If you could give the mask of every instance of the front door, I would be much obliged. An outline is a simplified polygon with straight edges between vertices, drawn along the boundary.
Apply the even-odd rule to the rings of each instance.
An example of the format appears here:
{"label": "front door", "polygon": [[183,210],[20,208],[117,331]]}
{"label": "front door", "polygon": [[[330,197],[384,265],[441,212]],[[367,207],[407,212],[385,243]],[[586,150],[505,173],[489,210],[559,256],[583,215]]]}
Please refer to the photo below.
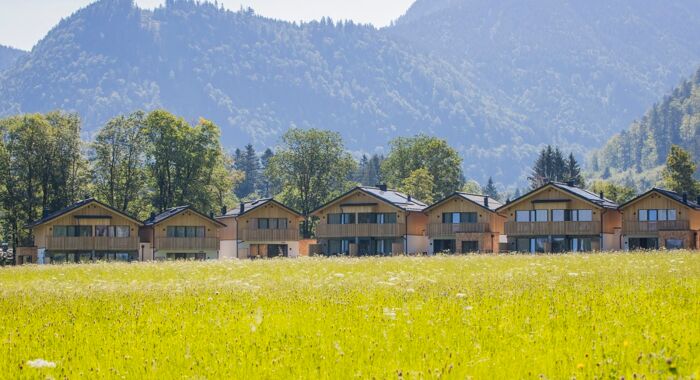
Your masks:
{"label": "front door", "polygon": [[282,257],[288,257],[288,245],[268,245],[267,248],[267,257],[269,258]]}
{"label": "front door", "polygon": [[447,253],[451,254],[456,253],[456,241],[454,240],[435,240],[434,243],[434,252],[439,254],[440,253]]}

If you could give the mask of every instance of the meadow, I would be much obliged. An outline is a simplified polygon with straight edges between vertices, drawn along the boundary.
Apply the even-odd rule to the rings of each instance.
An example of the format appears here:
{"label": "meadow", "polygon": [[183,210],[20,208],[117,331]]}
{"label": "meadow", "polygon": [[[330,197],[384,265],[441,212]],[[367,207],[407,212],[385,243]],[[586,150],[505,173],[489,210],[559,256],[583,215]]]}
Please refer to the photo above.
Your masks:
{"label": "meadow", "polygon": [[549,379],[574,378],[700,378],[700,253],[679,252],[549,256],[479,256],[465,257],[277,260],[268,261],[111,264],[0,268],[0,378],[150,378],[154,379],[347,378],[526,378]]}

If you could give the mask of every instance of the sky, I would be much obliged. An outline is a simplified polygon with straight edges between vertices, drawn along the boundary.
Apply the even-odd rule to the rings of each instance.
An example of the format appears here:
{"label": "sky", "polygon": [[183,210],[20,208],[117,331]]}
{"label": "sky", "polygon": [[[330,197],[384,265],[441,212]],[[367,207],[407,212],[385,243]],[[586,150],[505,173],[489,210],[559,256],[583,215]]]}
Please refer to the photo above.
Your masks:
{"label": "sky", "polygon": [[[306,21],[319,19],[327,15],[335,20],[351,20],[362,23],[371,23],[378,27],[385,26],[405,13],[414,0],[217,0],[230,10],[238,10],[241,6],[253,8],[259,14],[268,17],[292,21]],[[29,50],[54,26],[63,18],[67,17],[75,11],[93,2],[93,0],[0,0],[0,44]],[[165,0],[135,0],[142,8],[152,8],[162,4]]]}

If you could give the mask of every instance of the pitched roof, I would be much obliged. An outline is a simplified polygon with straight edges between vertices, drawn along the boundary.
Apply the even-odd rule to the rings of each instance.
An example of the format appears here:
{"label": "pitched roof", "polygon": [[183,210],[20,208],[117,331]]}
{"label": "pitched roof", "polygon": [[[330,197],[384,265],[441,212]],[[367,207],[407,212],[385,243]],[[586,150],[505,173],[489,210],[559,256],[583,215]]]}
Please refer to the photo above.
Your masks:
{"label": "pitched roof", "polygon": [[[503,206],[503,203],[492,198],[484,195],[473,194],[462,192],[457,192],[441,200],[426,208],[424,211],[427,211],[435,207],[456,196],[466,200],[475,204],[480,207],[492,212],[494,212],[499,208]],[[488,207],[484,205],[485,199],[489,200]]]}
{"label": "pitched roof", "polygon": [[603,197],[590,191],[566,184],[558,182],[550,182],[542,186],[529,192],[517,199],[500,207],[499,210],[509,207],[527,198],[545,188],[551,186],[570,194],[578,198],[593,204],[599,207],[607,209],[616,209],[620,206],[612,200]]}
{"label": "pitched roof", "polygon": [[700,210],[700,203],[697,202],[698,200],[687,199],[687,203],[683,201],[683,195],[676,192],[664,189],[658,188],[652,188],[652,189],[641,195],[619,206],[620,209],[624,208],[644,198],[650,194],[655,192],[665,196],[683,205],[687,206],[696,210]]}
{"label": "pitched roof", "polygon": [[384,190],[377,187],[359,186],[339,196],[331,201],[311,212],[311,215],[356,191],[361,191],[368,195],[390,204],[402,210],[412,212],[419,212],[424,210],[428,205],[416,199],[398,191],[389,189]]}
{"label": "pitched roof", "polygon": [[32,228],[50,221],[78,209],[91,203],[96,203],[104,207],[113,212],[121,215],[131,220],[140,225],[144,225],[141,221],[123,212],[112,207],[93,198],[89,198],[77,202],[62,209],[49,214],[42,218],[34,222],[27,225],[26,228]]}
{"label": "pitched roof", "polygon": [[265,198],[242,203],[243,208],[243,212],[241,214],[241,206],[229,211],[221,217],[238,217],[246,214],[258,208],[270,203],[273,203],[289,211],[290,212],[299,216],[302,216],[302,214],[295,210],[279,202],[272,198]]}
{"label": "pitched roof", "polygon": [[190,206],[177,206],[169,209],[161,213],[150,218],[143,223],[147,226],[152,226],[160,223],[181,213],[188,210],[193,212],[196,214],[217,224],[225,227],[226,225],[217,220],[198,211],[194,209]]}

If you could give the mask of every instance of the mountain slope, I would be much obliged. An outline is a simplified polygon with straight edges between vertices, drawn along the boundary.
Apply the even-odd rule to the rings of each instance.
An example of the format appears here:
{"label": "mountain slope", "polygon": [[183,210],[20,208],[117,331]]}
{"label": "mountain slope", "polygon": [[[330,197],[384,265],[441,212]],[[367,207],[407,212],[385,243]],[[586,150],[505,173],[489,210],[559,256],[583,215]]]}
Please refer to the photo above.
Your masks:
{"label": "mountain slope", "polygon": [[635,121],[628,129],[615,136],[599,151],[592,156],[591,167],[599,177],[608,178],[641,188],[652,186],[658,182],[660,173],[672,145],[678,145],[689,151],[696,161],[700,161],[700,68],[691,79],[685,80],[660,102],[651,108],[640,121]]}
{"label": "mountain slope", "polygon": [[0,72],[8,68],[13,65],[18,58],[28,53],[24,52],[24,51],[0,45]]}
{"label": "mountain slope", "polygon": [[168,2],[168,6],[151,11],[138,9],[128,0],[103,0],[78,12],[60,23],[32,51],[10,70],[0,85],[0,115],[58,109],[78,111],[92,132],[113,115],[138,109],[163,107],[191,119],[202,116],[213,120],[222,126],[225,145],[238,146],[251,141],[261,146],[277,144],[281,134],[291,126],[326,128],[342,132],[351,149],[365,152],[384,151],[392,137],[425,132],[446,138],[465,153],[468,163],[483,175],[495,168],[481,166],[478,154],[491,155],[502,163],[508,175],[520,175],[520,168],[506,163],[530,153],[527,147],[512,150],[509,157],[496,156],[491,147],[505,148],[526,136],[536,134],[519,123],[522,118],[480,91],[468,74],[444,61],[419,54],[370,26],[336,24],[326,21],[300,25],[266,19],[247,12],[227,12],[212,5],[181,1]]}
{"label": "mountain slope", "polygon": [[610,0],[575,1],[571,0],[505,0],[496,2],[487,0],[418,0],[404,16],[388,31],[397,37],[411,42],[425,51],[444,58],[471,71],[479,79],[476,83],[488,93],[508,99],[514,111],[527,115],[527,124],[542,133],[542,142],[578,145],[580,152],[589,150],[592,144],[599,144],[624,127],[684,76],[692,72],[700,60],[700,17],[700,2],[689,0],[652,1]]}

